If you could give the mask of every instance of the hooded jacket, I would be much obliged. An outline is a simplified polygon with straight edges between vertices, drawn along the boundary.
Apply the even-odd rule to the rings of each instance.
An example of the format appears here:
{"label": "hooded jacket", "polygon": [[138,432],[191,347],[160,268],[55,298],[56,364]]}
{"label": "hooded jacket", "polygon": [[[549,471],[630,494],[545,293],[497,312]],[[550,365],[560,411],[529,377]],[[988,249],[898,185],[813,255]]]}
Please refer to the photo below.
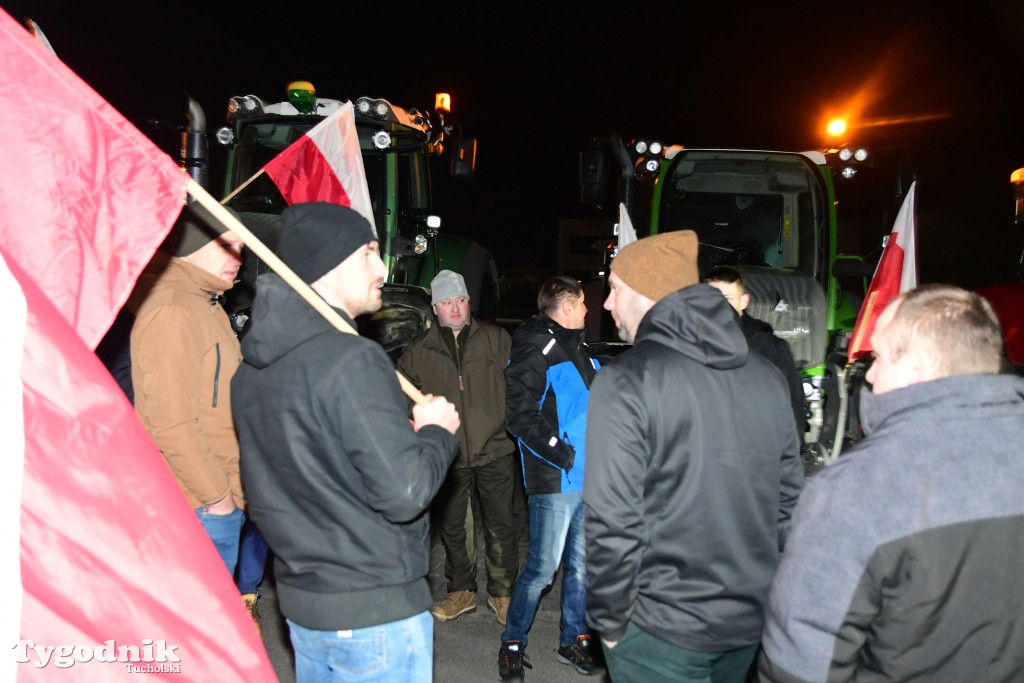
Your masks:
{"label": "hooded jacket", "polygon": [[521,323],[513,334],[506,403],[506,422],[508,430],[516,437],[521,448],[525,491],[527,495],[579,491],[583,485],[583,474],[586,460],[585,435],[589,389],[600,365],[583,340],[584,330],[568,330],[544,314],[537,314]]}
{"label": "hooded jacket", "polygon": [[245,507],[239,471],[239,449],[232,418],[230,380],[241,360],[239,343],[218,298],[230,285],[220,278],[181,259],[158,251],[139,279],[126,307],[136,316],[130,332],[131,375],[136,412],[170,468],[193,509],[218,502],[230,493],[238,507]]}
{"label": "hooded jacket", "polygon": [[687,650],[717,653],[758,643],[761,635],[764,607],[794,505],[803,484],[803,471],[785,383],[779,372],[764,357],[750,353],[733,309],[716,289],[700,283],[667,295],[639,323],[634,345],[599,372],[592,388],[586,438],[588,453],[584,492],[588,588],[588,622],[606,638],[618,641],[630,620],[647,633]]}
{"label": "hooded jacket", "polygon": [[861,394],[861,416],[866,438],[812,478],[795,512],[791,538],[771,592],[759,671],[762,681],[1024,681],[1024,460],[1020,451],[1024,429],[1024,379],[1008,375],[962,375],[928,381],[876,395],[865,389]]}
{"label": "hooded jacket", "polygon": [[505,412],[506,374],[511,348],[511,337],[502,327],[471,318],[456,339],[451,329],[435,323],[409,344],[398,361],[398,369],[423,392],[443,396],[454,404],[461,417],[461,425],[458,431],[459,453],[454,464],[456,468],[480,467],[512,453],[516,449],[505,429]]}
{"label": "hooded jacket", "polygon": [[337,330],[274,273],[258,278],[251,327],[241,343],[245,360],[232,382],[236,424],[245,458],[242,475],[249,502],[249,513],[276,557],[275,572],[281,613],[305,628],[320,630],[353,629],[393,622],[423,612],[433,602],[426,578],[429,567],[428,520],[425,511],[444,478],[458,447],[454,436],[438,425],[426,425],[414,433],[393,363],[377,342]]}

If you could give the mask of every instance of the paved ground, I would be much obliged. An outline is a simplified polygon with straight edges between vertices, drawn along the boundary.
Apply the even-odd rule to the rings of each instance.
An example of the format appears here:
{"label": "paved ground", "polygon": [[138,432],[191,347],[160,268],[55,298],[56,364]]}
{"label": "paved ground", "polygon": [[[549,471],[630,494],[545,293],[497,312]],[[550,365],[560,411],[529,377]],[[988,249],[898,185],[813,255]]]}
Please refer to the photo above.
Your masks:
{"label": "paved ground", "polygon": [[[481,552],[479,563],[478,610],[447,622],[434,621],[434,681],[441,683],[456,683],[499,680],[497,673],[497,656],[503,629],[486,605],[485,577]],[[526,679],[541,683],[584,682],[605,683],[608,679],[602,670],[588,677],[580,676],[572,666],[559,663],[554,654],[558,646],[560,609],[559,604],[561,571],[551,587],[543,599],[530,632],[530,642],[527,651],[534,668],[526,670]],[[278,612],[272,574],[269,570],[261,589],[263,597],[260,602],[263,628],[263,643],[281,683],[295,683],[293,659],[285,622]],[[444,551],[437,537],[433,535],[429,580],[436,602],[446,595],[444,573]],[[517,509],[521,563],[525,562],[527,543],[525,506],[520,505]],[[483,548],[481,538],[477,548]]]}

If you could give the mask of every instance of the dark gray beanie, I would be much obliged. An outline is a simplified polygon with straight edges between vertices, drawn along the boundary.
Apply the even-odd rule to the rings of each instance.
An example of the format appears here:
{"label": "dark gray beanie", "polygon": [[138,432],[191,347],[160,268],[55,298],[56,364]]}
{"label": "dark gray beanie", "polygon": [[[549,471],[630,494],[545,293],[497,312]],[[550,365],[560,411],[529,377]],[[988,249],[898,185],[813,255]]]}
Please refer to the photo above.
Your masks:
{"label": "dark gray beanie", "polygon": [[367,243],[379,239],[367,219],[353,209],[336,204],[323,202],[293,204],[283,211],[280,244],[277,256],[305,282],[311,284],[330,271]]}
{"label": "dark gray beanie", "polygon": [[[213,241],[220,235],[226,232],[227,228],[214,218],[198,203],[193,202],[185,206],[176,220],[167,238],[162,246],[162,250],[175,256],[180,257],[188,256]],[[238,213],[229,207],[225,207],[235,218],[239,218]]]}

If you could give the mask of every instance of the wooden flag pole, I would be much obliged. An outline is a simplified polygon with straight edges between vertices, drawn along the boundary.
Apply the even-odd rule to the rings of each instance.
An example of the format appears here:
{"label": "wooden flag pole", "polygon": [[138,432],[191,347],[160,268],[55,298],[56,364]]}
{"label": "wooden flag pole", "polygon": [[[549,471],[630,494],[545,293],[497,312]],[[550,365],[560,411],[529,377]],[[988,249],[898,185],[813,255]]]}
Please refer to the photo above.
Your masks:
{"label": "wooden flag pole", "polygon": [[[337,330],[350,334],[359,333],[307,284],[302,280],[275,254],[220,203],[192,178],[187,184],[187,193],[222,224],[240,237],[245,245],[250,249],[303,298],[329,321]],[[403,375],[396,370],[396,375],[405,394],[417,404],[424,404],[428,401],[419,390]]]}

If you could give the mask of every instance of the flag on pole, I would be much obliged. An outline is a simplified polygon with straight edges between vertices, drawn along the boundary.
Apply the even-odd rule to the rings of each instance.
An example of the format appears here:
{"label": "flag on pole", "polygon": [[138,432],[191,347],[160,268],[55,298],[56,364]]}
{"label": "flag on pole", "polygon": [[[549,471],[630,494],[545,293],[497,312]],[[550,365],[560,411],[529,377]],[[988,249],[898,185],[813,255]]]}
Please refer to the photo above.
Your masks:
{"label": "flag on pole", "polygon": [[620,250],[626,246],[637,241],[637,236],[629,215],[624,203],[619,203],[619,222],[616,227],[618,237],[617,244],[617,249]]}
{"label": "flag on pole", "polygon": [[[14,655],[5,661],[2,680],[137,680],[136,672],[184,673],[189,680],[276,681],[273,670],[231,578],[127,399],[92,351],[128,295],[136,279],[182,209],[188,176],[5,12],[0,12],[0,154],[0,271],[5,329],[0,375],[5,450],[2,477],[17,495],[6,497],[0,524],[0,543],[20,543],[19,558],[5,544],[0,572],[0,611],[5,647]],[[33,100],[22,105],[22,95],[30,89]]]}
{"label": "flag on pole", "polygon": [[890,301],[900,294],[916,287],[918,283],[916,256],[915,181],[911,185],[903,201],[862,305],[854,329],[847,359],[852,362],[872,352],[870,340],[878,317]]}
{"label": "flag on pole", "polygon": [[364,169],[352,103],[346,101],[339,109],[327,117],[265,165],[263,169],[271,178],[289,204],[318,201],[329,202],[349,207],[363,215],[371,224],[375,225],[369,191]]}

